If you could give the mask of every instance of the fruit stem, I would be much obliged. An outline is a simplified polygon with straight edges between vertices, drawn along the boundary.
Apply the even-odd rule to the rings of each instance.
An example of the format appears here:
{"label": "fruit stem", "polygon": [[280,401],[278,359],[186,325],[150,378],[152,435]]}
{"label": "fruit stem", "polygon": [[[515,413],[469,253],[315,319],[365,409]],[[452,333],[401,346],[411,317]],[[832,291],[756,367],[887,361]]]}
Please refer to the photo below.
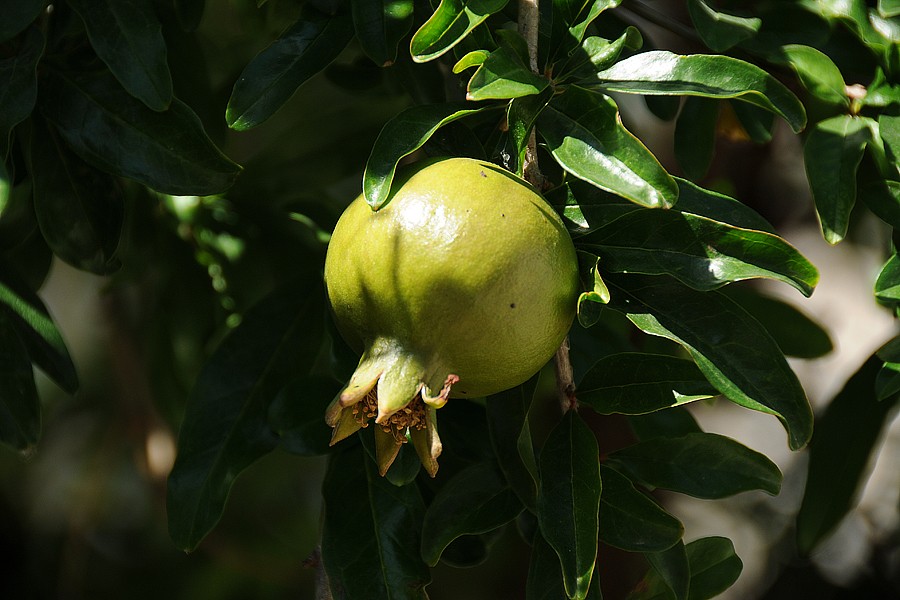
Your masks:
{"label": "fruit stem", "polygon": [[569,354],[569,339],[568,335],[563,341],[556,353],[555,358],[555,372],[557,384],[558,399],[563,413],[573,410],[577,410],[576,388],[574,382],[573,371]]}

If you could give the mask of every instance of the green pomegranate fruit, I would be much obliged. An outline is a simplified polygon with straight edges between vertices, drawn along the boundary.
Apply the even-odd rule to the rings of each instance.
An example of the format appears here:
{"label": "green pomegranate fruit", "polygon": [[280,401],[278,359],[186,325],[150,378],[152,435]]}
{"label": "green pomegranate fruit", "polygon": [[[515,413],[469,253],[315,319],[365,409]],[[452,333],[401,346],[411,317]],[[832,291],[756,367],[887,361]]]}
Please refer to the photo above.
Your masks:
{"label": "green pomegranate fruit", "polygon": [[325,282],[336,325],[347,342],[363,355],[355,373],[328,409],[325,420],[334,428],[332,444],[351,435],[374,418],[379,468],[384,475],[405,440],[411,439],[427,471],[434,476],[441,448],[434,413],[451,398],[476,398],[499,392],[524,382],[546,364],[562,342],[574,318],[578,289],[577,260],[572,242],[559,216],[527,183],[493,164],[466,158],[451,158],[416,166],[395,182],[389,203],[374,212],[360,195],[345,211],[334,228],[325,263]]}

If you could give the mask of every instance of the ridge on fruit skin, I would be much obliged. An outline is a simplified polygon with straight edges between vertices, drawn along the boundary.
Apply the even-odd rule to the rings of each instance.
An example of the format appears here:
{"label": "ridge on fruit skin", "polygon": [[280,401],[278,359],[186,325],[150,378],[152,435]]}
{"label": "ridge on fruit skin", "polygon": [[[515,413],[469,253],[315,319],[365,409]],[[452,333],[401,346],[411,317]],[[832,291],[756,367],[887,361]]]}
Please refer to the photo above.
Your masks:
{"label": "ridge on fruit skin", "polygon": [[415,164],[396,180],[389,202],[374,212],[360,195],[345,211],[335,227],[326,257],[325,278],[329,302],[339,332],[361,356],[357,370],[326,411],[326,421],[333,429],[332,445],[351,435],[375,419],[376,459],[383,476],[405,442],[411,440],[426,470],[434,477],[441,448],[435,413],[452,398],[478,398],[502,391],[524,382],[548,362],[565,337],[574,318],[579,286],[575,248],[559,216],[526,182],[491,163],[465,158],[451,158]]}

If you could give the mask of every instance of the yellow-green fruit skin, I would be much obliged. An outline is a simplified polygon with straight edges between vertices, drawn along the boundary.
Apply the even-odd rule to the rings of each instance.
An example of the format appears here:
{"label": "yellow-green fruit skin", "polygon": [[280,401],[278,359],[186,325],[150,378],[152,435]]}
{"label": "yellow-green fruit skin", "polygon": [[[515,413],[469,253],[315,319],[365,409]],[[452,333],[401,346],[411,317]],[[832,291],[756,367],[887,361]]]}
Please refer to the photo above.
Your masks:
{"label": "yellow-green fruit skin", "polygon": [[480,397],[505,390],[527,380],[551,358],[572,325],[579,288],[576,256],[572,241],[558,215],[529,185],[493,164],[464,158],[450,158],[417,168],[395,182],[392,198],[379,210],[374,212],[360,195],[345,211],[335,227],[326,256],[325,275],[328,296],[338,329],[350,345],[359,352],[381,339],[415,357],[424,370],[420,377],[433,389],[439,389],[450,373],[459,376],[450,397]]}

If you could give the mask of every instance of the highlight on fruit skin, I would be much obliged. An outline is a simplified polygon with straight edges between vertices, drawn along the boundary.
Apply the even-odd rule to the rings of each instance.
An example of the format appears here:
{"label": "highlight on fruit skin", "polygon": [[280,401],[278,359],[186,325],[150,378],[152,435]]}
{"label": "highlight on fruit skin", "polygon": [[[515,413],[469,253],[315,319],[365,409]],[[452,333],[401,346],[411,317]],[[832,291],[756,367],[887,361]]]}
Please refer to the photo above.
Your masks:
{"label": "highlight on fruit skin", "polygon": [[384,476],[404,442],[411,441],[430,476],[436,475],[441,446],[435,413],[452,398],[479,398],[508,389],[527,380],[550,360],[566,335],[574,318],[579,287],[576,256],[572,241],[559,216],[529,184],[491,163],[465,158],[450,158],[414,164],[395,181],[389,202],[374,212],[360,195],[344,212],[334,229],[326,257],[325,282],[335,324],[347,343],[362,355],[356,371],[326,411],[326,422],[333,428],[332,445],[367,426],[374,418],[377,462]]}

